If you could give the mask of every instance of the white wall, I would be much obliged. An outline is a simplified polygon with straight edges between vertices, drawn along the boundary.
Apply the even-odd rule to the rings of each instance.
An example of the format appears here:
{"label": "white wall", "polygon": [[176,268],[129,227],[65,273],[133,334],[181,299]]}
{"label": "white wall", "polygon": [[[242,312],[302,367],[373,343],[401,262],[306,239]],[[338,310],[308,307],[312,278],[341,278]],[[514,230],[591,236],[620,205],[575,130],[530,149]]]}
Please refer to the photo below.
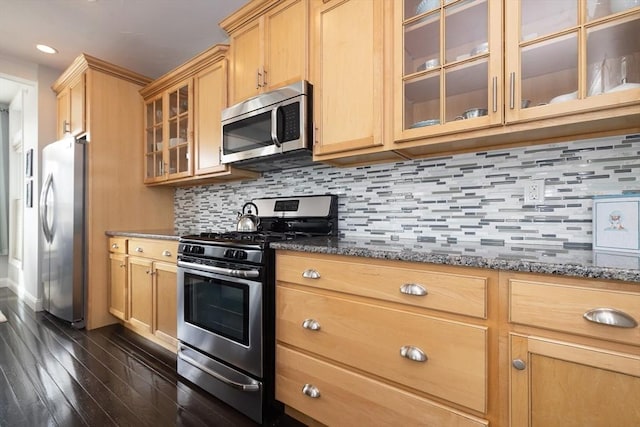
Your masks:
{"label": "white wall", "polygon": [[[9,285],[33,310],[40,310],[42,305],[42,291],[39,278],[40,274],[39,260],[40,248],[40,229],[38,211],[38,199],[40,188],[40,154],[43,147],[49,143],[55,140],[56,102],[55,94],[50,87],[62,71],[0,55],[0,78],[6,78],[24,83],[29,87],[25,96],[24,111],[24,134],[23,153],[32,148],[34,153],[33,186],[33,208],[25,208],[23,222],[24,250],[22,266],[9,265],[8,272]],[[24,167],[24,160],[20,166]]]}

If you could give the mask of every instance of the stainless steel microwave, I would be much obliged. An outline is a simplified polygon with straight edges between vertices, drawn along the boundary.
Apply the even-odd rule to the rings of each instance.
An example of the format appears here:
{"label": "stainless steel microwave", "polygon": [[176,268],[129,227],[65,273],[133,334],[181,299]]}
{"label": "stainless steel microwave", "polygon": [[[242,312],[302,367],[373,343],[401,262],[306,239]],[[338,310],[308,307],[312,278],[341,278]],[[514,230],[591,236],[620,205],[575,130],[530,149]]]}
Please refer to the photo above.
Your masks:
{"label": "stainless steel microwave", "polygon": [[222,163],[236,165],[245,169],[260,171],[274,170],[311,163],[312,157],[313,126],[312,113],[312,85],[306,81],[301,81],[294,84],[254,97],[223,110],[222,115],[222,138],[221,157]]}

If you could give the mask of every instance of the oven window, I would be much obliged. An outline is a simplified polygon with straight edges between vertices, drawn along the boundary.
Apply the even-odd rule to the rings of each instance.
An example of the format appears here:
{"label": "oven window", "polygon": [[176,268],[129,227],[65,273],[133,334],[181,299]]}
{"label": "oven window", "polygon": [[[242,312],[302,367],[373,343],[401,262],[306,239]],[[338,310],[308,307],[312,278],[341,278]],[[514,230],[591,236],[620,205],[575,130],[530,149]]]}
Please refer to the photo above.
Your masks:
{"label": "oven window", "polygon": [[223,154],[227,155],[246,151],[271,145],[273,145],[271,133],[271,110],[263,113],[240,120],[223,126]]}
{"label": "oven window", "polygon": [[245,345],[249,345],[249,286],[186,273],[184,277],[185,289],[184,312],[185,322],[192,324],[219,335]]}

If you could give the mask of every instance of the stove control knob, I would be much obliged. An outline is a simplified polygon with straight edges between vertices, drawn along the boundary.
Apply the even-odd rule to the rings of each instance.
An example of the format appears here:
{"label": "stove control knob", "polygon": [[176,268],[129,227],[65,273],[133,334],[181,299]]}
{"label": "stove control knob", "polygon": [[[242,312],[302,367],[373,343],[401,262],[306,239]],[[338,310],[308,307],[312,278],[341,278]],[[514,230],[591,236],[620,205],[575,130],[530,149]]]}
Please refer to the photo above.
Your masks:
{"label": "stove control knob", "polygon": [[193,252],[200,255],[204,254],[205,250],[206,249],[202,246],[194,246],[193,248]]}
{"label": "stove control knob", "polygon": [[245,251],[239,250],[235,252],[235,258],[239,260],[243,260],[247,259],[247,254]]}
{"label": "stove control knob", "polygon": [[191,252],[191,248],[193,248],[189,245],[184,245],[183,248],[183,253],[189,253]]}
{"label": "stove control knob", "polygon": [[235,258],[236,251],[231,249],[226,249],[224,253],[224,257],[229,258]]}

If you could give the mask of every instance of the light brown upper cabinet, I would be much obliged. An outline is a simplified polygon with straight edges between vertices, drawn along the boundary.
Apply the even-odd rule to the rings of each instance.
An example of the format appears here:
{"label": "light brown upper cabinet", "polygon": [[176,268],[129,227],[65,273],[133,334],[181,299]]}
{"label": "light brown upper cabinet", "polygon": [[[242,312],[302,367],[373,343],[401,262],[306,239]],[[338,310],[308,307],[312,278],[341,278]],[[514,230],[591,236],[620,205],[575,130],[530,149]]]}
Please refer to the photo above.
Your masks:
{"label": "light brown upper cabinet", "polygon": [[220,163],[221,131],[221,110],[227,106],[227,63],[226,54],[228,49],[227,45],[216,45],[200,54],[181,66],[154,81],[140,91],[145,101],[145,122],[144,165],[145,169],[144,182],[149,185],[164,184],[179,186],[202,184],[210,182],[256,177],[255,173],[236,169]]}
{"label": "light brown upper cabinet", "polygon": [[394,149],[410,158],[453,152],[486,150],[517,144],[532,144],[561,139],[591,137],[610,132],[631,133],[640,130],[640,32],[640,6],[635,0],[564,0],[554,1],[520,0],[394,0]]}
{"label": "light brown upper cabinet", "polygon": [[500,125],[503,117],[502,94],[502,2],[489,0],[441,1],[437,0],[396,0],[395,21],[396,45],[394,67],[395,122],[395,139],[402,140]]}
{"label": "light brown upper cabinet", "polygon": [[145,183],[151,183],[188,177],[192,175],[192,164],[190,160],[193,144],[193,119],[191,113],[193,109],[193,78],[188,78],[167,89],[153,98],[145,101]]}
{"label": "light brown upper cabinet", "polygon": [[57,134],[58,138],[62,138],[63,135],[68,132],[75,136],[83,134],[86,128],[85,123],[85,74],[78,74],[57,94],[57,115],[58,119]]}
{"label": "light brown upper cabinet", "polygon": [[290,84],[296,81],[308,79],[308,52],[309,4],[308,0],[287,0],[283,1],[265,0],[254,0],[221,22],[221,27],[230,35],[230,74],[229,85],[231,105],[263,92]]}
{"label": "light brown upper cabinet", "polygon": [[555,117],[596,110],[615,109],[610,114],[624,114],[624,107],[635,105],[637,109],[640,93],[640,3],[632,0],[613,0],[607,1],[585,0],[568,0],[542,3],[535,0],[505,1],[506,20],[506,121],[511,122],[546,117]]}
{"label": "light brown upper cabinet", "polygon": [[393,3],[385,1],[342,0],[323,1],[317,0],[312,2],[312,82],[314,86],[314,116],[316,131],[314,159],[338,164],[365,161],[381,161],[398,159],[397,155],[386,148],[385,144],[392,141],[390,123],[391,119],[390,50]]}

